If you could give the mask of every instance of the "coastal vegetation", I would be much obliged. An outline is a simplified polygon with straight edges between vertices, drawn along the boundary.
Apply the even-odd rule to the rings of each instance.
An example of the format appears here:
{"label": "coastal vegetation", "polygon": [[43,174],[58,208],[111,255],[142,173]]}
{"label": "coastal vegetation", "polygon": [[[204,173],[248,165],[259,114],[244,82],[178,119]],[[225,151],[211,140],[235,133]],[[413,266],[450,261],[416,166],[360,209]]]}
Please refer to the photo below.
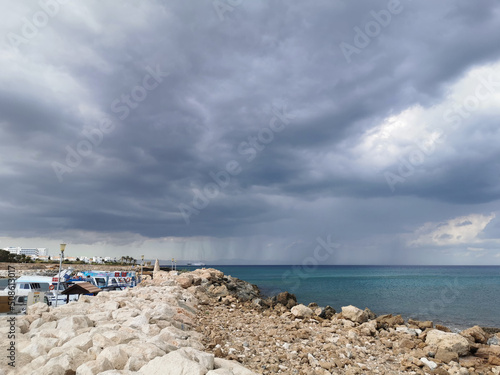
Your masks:
{"label": "coastal vegetation", "polygon": [[34,260],[24,254],[13,254],[8,251],[4,250],[0,250],[0,262],[21,263],[34,263]]}

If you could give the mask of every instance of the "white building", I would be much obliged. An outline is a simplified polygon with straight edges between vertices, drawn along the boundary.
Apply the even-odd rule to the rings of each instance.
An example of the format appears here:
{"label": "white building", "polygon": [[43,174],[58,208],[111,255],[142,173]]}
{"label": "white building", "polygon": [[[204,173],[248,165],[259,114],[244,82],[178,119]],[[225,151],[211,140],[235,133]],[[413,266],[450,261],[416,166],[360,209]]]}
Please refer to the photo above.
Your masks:
{"label": "white building", "polygon": [[48,256],[48,249],[46,248],[30,248],[12,247],[8,247],[3,249],[4,250],[9,251],[11,254],[33,256],[37,257],[40,256]]}

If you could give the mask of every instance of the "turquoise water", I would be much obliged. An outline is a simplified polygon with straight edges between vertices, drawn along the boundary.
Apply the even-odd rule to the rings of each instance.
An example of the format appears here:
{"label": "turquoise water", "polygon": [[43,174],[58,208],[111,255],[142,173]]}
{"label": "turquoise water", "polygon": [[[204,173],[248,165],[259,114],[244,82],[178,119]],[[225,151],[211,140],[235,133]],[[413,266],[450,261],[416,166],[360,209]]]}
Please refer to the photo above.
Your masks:
{"label": "turquoise water", "polygon": [[378,314],[401,314],[406,318],[434,321],[456,329],[460,329],[476,325],[492,327],[500,327],[500,267],[450,266],[319,266],[315,267],[293,266],[209,266],[219,269],[225,273],[257,285],[263,293],[270,295],[285,290],[295,294],[300,303],[316,302],[321,306],[329,305],[339,311],[342,306],[351,304],[361,308],[367,307]]}

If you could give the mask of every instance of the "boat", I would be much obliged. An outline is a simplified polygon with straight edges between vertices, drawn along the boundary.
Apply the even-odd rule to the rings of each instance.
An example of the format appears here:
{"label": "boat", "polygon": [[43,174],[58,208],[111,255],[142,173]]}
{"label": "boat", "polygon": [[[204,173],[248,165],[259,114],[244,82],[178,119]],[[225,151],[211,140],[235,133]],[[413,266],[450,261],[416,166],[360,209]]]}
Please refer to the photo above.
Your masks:
{"label": "boat", "polygon": [[187,263],[187,266],[192,266],[201,267],[207,265],[204,263],[200,262],[197,262],[193,263]]}
{"label": "boat", "polygon": [[104,288],[117,287],[124,288],[135,287],[139,282],[137,274],[135,271],[82,271],[77,274],[77,279],[74,279],[74,281],[84,281],[89,282],[94,285],[100,288]]}
{"label": "boat", "polygon": [[[57,280],[54,286],[54,278],[49,276],[39,276],[35,275],[31,276],[22,276],[15,280],[15,287],[7,286],[4,290],[0,292],[0,296],[12,295],[13,290],[16,302],[21,297],[27,297],[32,293],[36,294],[43,293],[42,299],[47,298],[49,305],[55,305],[57,299],[57,305],[66,304],[67,296],[59,294],[68,287],[68,282],[60,282],[59,287],[57,291]],[[70,301],[78,300],[78,296],[70,296]]]}

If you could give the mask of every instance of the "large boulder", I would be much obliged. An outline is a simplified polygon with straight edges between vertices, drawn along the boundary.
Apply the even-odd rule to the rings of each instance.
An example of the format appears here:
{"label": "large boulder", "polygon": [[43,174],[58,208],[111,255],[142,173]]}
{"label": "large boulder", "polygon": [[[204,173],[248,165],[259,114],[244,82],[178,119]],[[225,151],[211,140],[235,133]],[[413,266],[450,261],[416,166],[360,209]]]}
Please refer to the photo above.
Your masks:
{"label": "large boulder", "polygon": [[324,319],[332,319],[332,317],[336,314],[336,310],[330,306],[326,306],[322,311],[319,316],[320,317]]}
{"label": "large boulder", "polygon": [[120,370],[124,368],[129,358],[129,357],[123,347],[123,345],[119,345],[117,346],[113,346],[104,348],[97,357],[96,361],[107,359],[112,365],[114,369]]}
{"label": "large boulder", "polygon": [[[237,375],[255,375],[257,374],[247,369],[237,362],[219,358],[215,358],[214,362],[216,370],[211,374],[225,374],[222,372],[216,372],[220,369],[221,370],[223,369],[228,371],[232,374]],[[209,372],[207,375],[211,373]]]}
{"label": "large boulder", "polygon": [[490,346],[486,346],[479,348],[475,354],[475,356],[482,358],[487,359],[491,356],[495,356],[500,357],[500,346],[492,345]]}
{"label": "large boulder", "polygon": [[404,324],[404,320],[401,315],[394,316],[391,314],[387,314],[389,315],[382,315],[376,318],[377,324],[378,329],[382,328],[386,329],[389,328],[393,328]]}
{"label": "large boulder", "polygon": [[459,334],[445,332],[435,329],[428,331],[426,338],[426,344],[433,347],[447,351],[456,353],[460,356],[464,356],[468,354],[470,349],[468,340],[464,337]]}
{"label": "large boulder", "polygon": [[100,358],[102,359],[89,361],[84,363],[78,367],[76,371],[76,375],[95,375],[109,370],[113,370],[113,366],[111,362],[106,358]]}
{"label": "large boulder", "polygon": [[438,348],[434,358],[444,363],[449,363],[453,361],[458,362],[459,362],[458,354],[457,353],[453,351],[449,351],[442,348]]}
{"label": "large boulder", "polygon": [[27,314],[30,315],[37,315],[41,316],[42,313],[47,312],[50,310],[49,306],[46,304],[42,302],[38,302],[36,303],[31,305],[27,307]]}
{"label": "large boulder", "polygon": [[357,323],[363,323],[367,321],[368,319],[367,313],[365,311],[358,308],[352,305],[348,305],[350,306],[343,306],[342,309],[342,314],[343,318],[351,321]]}
{"label": "large boulder", "polygon": [[142,314],[130,319],[123,323],[123,326],[133,328],[140,329],[145,326],[149,324],[150,318],[147,314]]}
{"label": "large boulder", "polygon": [[496,335],[489,338],[487,342],[487,345],[500,345],[500,333],[497,333]]}
{"label": "large boulder", "polygon": [[273,305],[278,304],[280,304],[290,309],[297,304],[297,300],[295,295],[286,291],[281,293],[280,293],[272,298],[272,303]]}
{"label": "large boulder", "polygon": [[[205,374],[209,371],[214,369],[214,359],[213,355],[193,350],[190,352],[186,351],[183,348],[169,353],[161,357],[157,357],[142,367],[138,372],[139,374],[150,375],[171,375],[192,374],[201,375]],[[207,356],[208,356],[212,359],[210,360]]]}
{"label": "large boulder", "polygon": [[177,277],[176,281],[178,284],[180,286],[185,289],[189,288],[193,283],[193,278],[190,274],[189,276],[185,275],[187,276],[181,276]]}
{"label": "large boulder", "polygon": [[433,322],[431,321],[423,321],[415,320],[410,318],[409,320],[408,318],[408,323],[410,326],[414,326],[422,330],[428,329],[432,329],[433,327]]}
{"label": "large boulder", "polygon": [[75,332],[82,328],[93,327],[93,322],[85,315],[75,315],[67,317],[60,319],[57,323],[57,329],[68,332]]}
{"label": "large boulder", "polygon": [[78,349],[85,352],[91,347],[93,346],[93,342],[92,337],[89,333],[84,333],[66,342],[62,347],[67,349],[74,348]]}
{"label": "large boulder", "polygon": [[477,343],[486,344],[489,338],[489,335],[480,327],[476,325],[476,326],[466,329],[459,333],[467,339],[472,343]]}
{"label": "large boulder", "polygon": [[302,304],[300,304],[293,307],[292,306],[291,312],[295,317],[303,319],[304,318],[309,317],[313,315],[313,310],[308,307]]}
{"label": "large boulder", "polygon": [[68,352],[62,353],[58,356],[52,358],[43,366],[48,370],[56,368],[61,367],[65,370],[64,374],[68,371],[73,371],[74,374],[78,367],[82,365],[86,360],[89,360],[85,353],[80,350],[76,349],[70,349]]}

